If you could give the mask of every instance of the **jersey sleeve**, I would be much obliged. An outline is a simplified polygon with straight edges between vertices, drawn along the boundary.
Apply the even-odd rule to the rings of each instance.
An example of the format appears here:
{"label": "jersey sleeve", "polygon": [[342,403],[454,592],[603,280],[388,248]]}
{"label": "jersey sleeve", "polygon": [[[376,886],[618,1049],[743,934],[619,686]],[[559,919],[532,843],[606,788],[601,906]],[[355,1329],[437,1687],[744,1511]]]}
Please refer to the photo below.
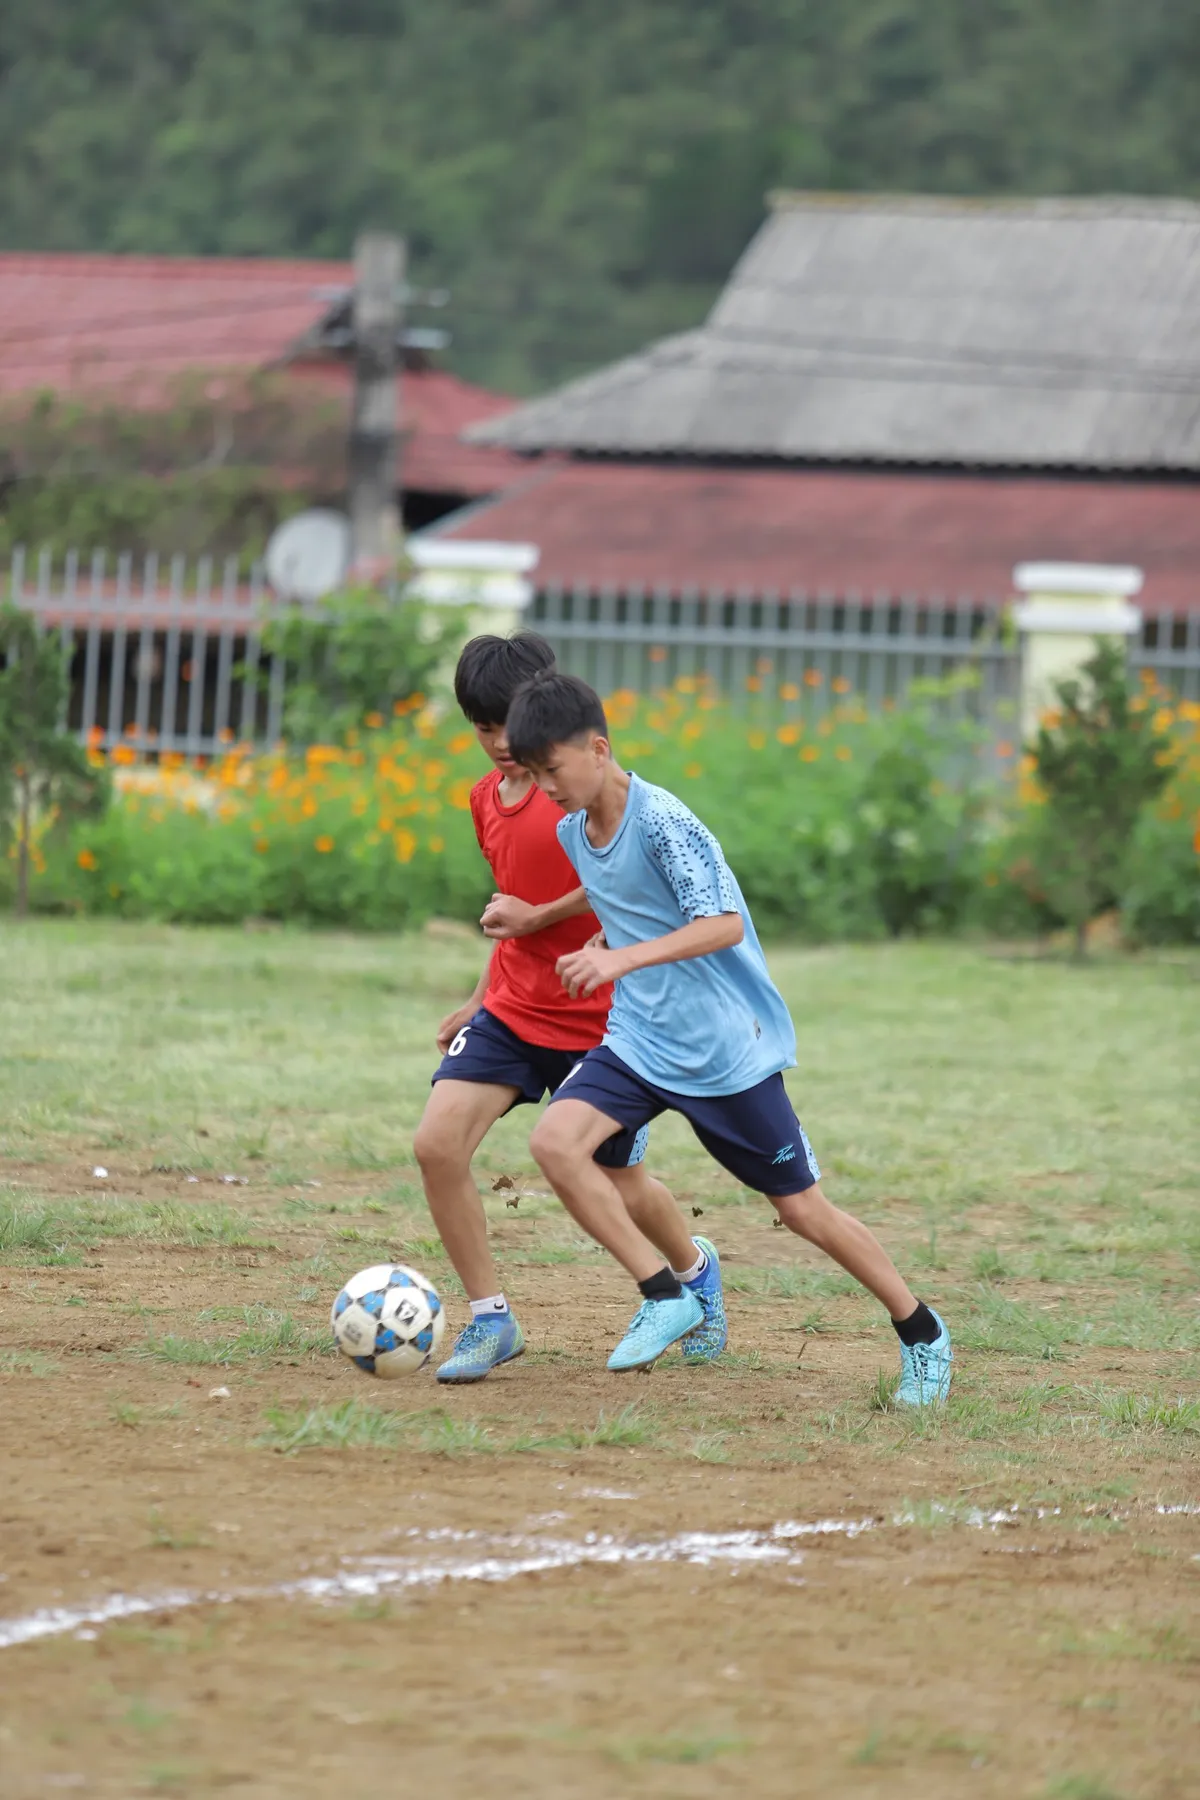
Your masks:
{"label": "jersey sleeve", "polygon": [[646,799],[641,822],[650,856],[666,878],[687,921],[741,911],[733,879],[720,846],[715,837],[688,808],[672,796],[660,793]]}
{"label": "jersey sleeve", "polygon": [[486,857],[487,853],[485,848],[482,818],[482,808],[486,787],[486,777],[471,789],[469,800],[470,811],[475,834],[481,851]]}
{"label": "jersey sleeve", "polygon": [[578,878],[579,870],[575,847],[574,815],[567,815],[556,822],[556,837],[560,847]]}

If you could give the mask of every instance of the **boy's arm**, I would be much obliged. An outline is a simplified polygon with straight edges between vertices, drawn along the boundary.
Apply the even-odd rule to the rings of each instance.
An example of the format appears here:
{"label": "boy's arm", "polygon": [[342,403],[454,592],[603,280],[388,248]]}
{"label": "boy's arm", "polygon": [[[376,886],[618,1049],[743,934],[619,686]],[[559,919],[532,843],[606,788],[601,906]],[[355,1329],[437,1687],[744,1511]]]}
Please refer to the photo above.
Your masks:
{"label": "boy's arm", "polygon": [[511,895],[494,893],[481,917],[481,924],[486,936],[494,940],[502,940],[529,935],[590,911],[584,887],[579,887],[557,900],[539,905],[529,903]]}
{"label": "boy's arm", "polygon": [[695,919],[662,937],[614,949],[590,945],[557,959],[556,970],[572,998],[587,998],[598,987],[642,968],[704,956],[737,945],[744,938],[744,925],[740,913],[728,912]]}
{"label": "boy's arm", "polygon": [[490,967],[493,951],[490,946],[488,955],[471,997],[464,1005],[445,1017],[439,1025],[436,1036],[438,1050],[444,1055],[453,1039],[481,1007],[487,991]]}

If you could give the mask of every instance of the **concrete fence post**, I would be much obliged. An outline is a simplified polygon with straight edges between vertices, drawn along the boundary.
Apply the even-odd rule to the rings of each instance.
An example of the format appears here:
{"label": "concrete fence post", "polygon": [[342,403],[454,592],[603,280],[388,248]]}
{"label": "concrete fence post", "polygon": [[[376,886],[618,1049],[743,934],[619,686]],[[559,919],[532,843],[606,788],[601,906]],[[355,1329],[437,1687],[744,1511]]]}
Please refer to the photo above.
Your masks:
{"label": "concrete fence post", "polygon": [[1142,610],[1129,602],[1142,588],[1143,574],[1137,567],[1057,563],[1027,563],[1016,566],[1013,573],[1014,586],[1022,598],[1014,610],[1014,622],[1021,635],[1020,717],[1022,740],[1027,743],[1036,732],[1041,715],[1054,704],[1054,683],[1077,674],[1092,652],[1096,638],[1128,638],[1141,632]]}

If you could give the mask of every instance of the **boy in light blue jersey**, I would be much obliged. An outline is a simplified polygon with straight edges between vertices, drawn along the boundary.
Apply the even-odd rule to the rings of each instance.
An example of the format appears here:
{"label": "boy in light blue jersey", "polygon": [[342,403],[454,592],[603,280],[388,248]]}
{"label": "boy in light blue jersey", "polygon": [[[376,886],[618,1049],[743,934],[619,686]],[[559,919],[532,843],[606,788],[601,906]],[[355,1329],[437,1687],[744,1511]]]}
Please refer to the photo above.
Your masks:
{"label": "boy in light blue jersey", "polygon": [[633,1222],[593,1151],[617,1130],[639,1129],[667,1109],[682,1113],[712,1156],[745,1185],[770,1197],[783,1223],[832,1257],[886,1306],[901,1342],[900,1403],[920,1405],[945,1399],[951,1382],[951,1339],[940,1317],[912,1294],[872,1232],[824,1197],[817,1162],[785,1090],[781,1072],[795,1064],[795,1034],[787,1008],[772,982],[743,896],[715,838],[678,798],[621,769],[613,757],[602,703],[579,679],[548,671],[518,690],[507,718],[510,752],[566,812],[557,832],[604,934],[557,961],[558,974],[572,997],[585,996],[607,981],[617,983],[603,1043],[580,1060],[555,1093],[531,1139],[531,1149],[548,1180],[578,1223],[617,1258],[640,1286],[644,1304],[608,1364],[613,1369],[646,1367],[692,1326],[689,1296]]}

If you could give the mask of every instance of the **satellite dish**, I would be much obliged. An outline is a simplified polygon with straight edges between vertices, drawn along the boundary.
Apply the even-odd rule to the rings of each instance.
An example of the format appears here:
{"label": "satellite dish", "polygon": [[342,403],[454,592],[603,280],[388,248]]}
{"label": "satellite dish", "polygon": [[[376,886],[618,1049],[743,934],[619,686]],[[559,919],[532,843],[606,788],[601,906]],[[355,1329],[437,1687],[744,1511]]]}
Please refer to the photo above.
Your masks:
{"label": "satellite dish", "polygon": [[269,584],[280,598],[314,603],[337,589],[345,579],[351,560],[351,526],[347,517],[330,509],[310,509],[287,520],[273,532],[266,548],[265,563]]}

